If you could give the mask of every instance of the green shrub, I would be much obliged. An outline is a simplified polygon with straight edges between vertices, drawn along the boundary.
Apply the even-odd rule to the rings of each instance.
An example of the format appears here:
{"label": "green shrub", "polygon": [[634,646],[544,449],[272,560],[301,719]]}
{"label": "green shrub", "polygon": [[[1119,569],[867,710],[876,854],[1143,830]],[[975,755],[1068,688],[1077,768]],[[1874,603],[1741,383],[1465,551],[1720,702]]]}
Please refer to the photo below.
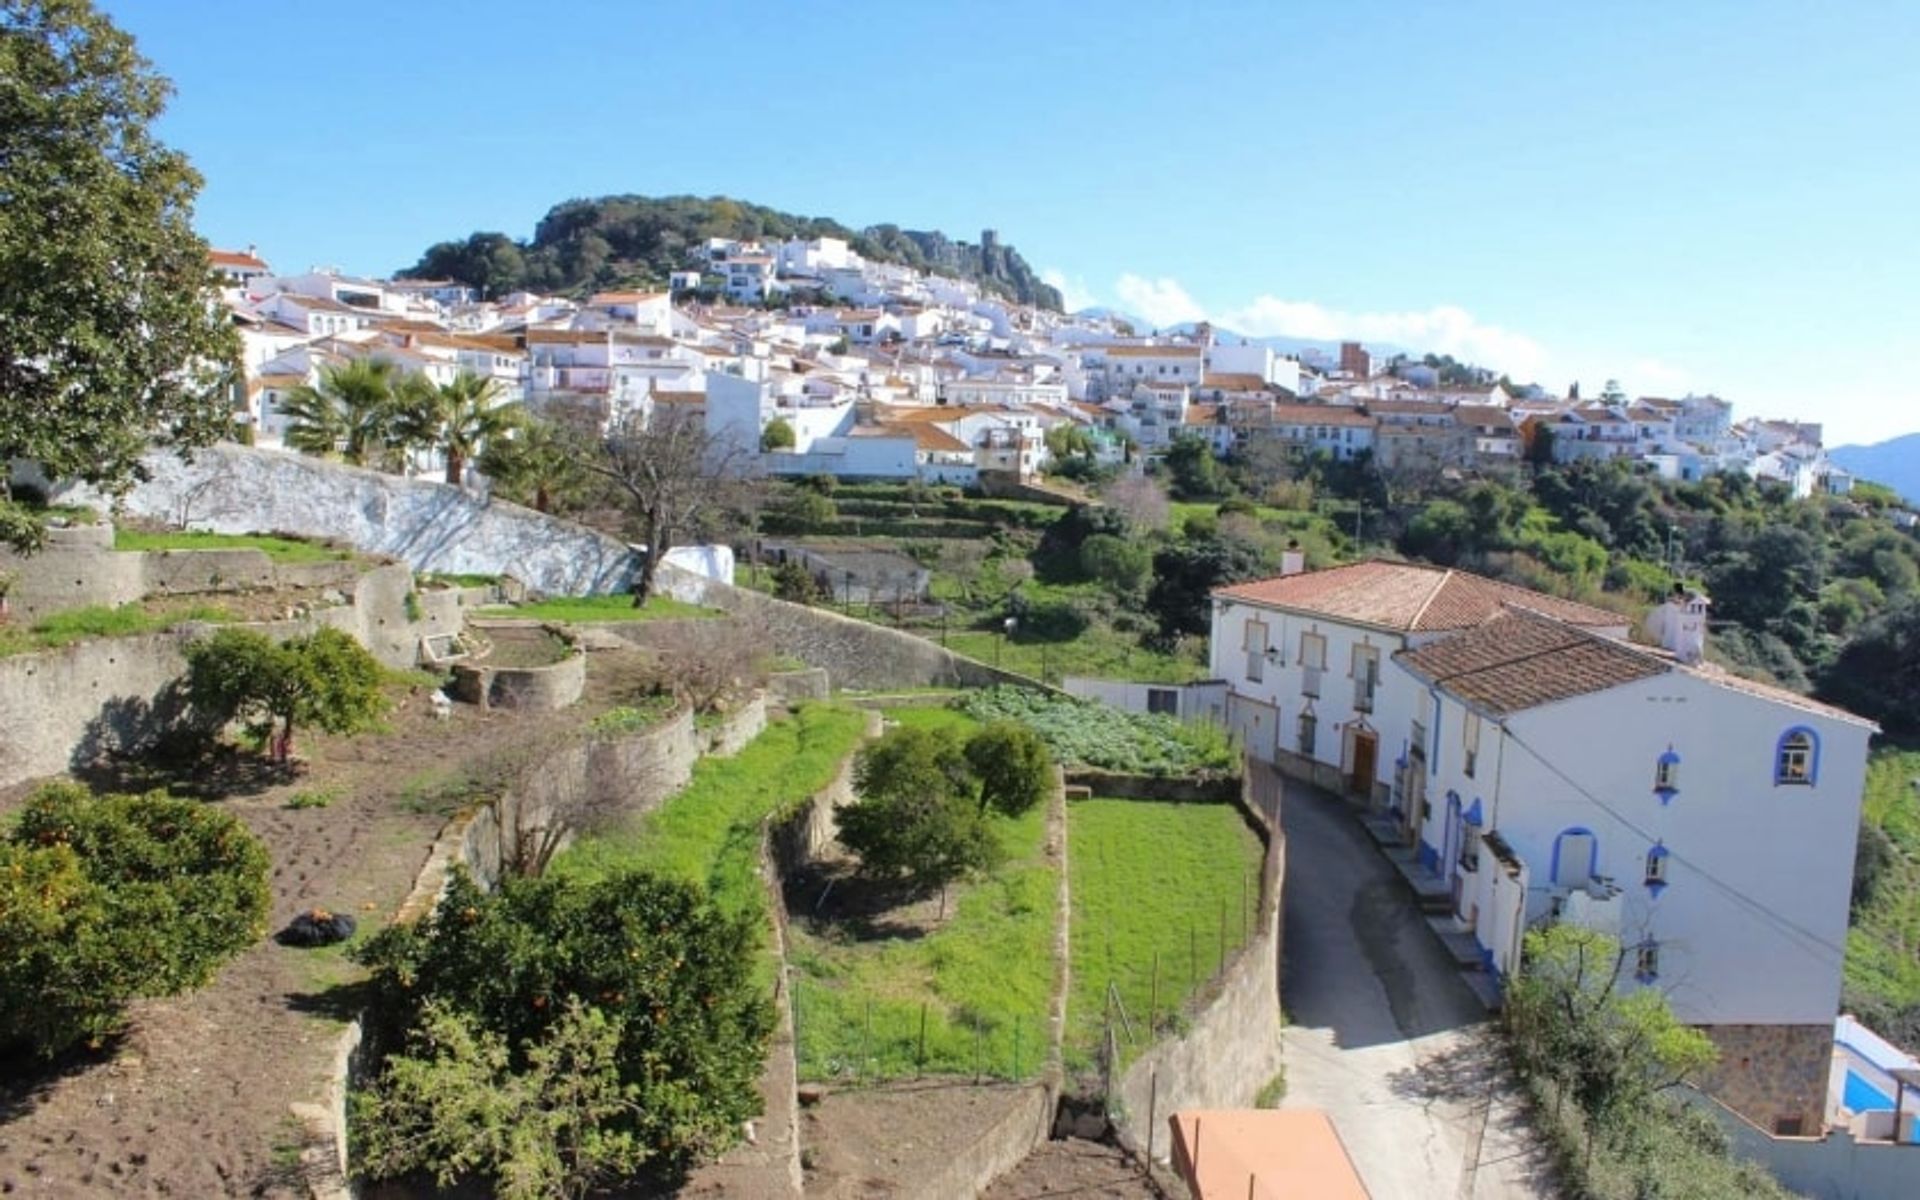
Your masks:
{"label": "green shrub", "polygon": [[781,563],[773,573],[774,594],[777,598],[791,602],[810,605],[819,603],[824,596],[817,578],[798,560],[790,559]]}
{"label": "green shrub", "polygon": [[166,794],[93,796],[76,784],[49,785],[29,799],[0,853],[0,1045],[21,1044],[49,1056],[83,1040],[96,1043],[120,1028],[124,1003],[135,998],[167,995],[204,984],[224,960],[262,935],[269,905],[267,853],[241,822],[228,813]]}
{"label": "green shrub", "polygon": [[979,785],[980,807],[1012,817],[1018,816],[1040,803],[1051,788],[1053,763],[1044,741],[1025,726],[1004,720],[987,725],[965,742],[965,757]]}
{"label": "green shrub", "polygon": [[[629,1171],[642,1159],[666,1170],[724,1149],[759,1106],[757,1082],[772,1012],[750,978],[758,914],[728,917],[697,886],[635,871],[589,882],[562,877],[510,878],[491,895],[457,872],[432,916],[416,925],[388,927],[355,954],[371,967],[375,1013],[421,1048],[451,1012],[476,1039],[472,1052],[451,1054],[438,1065],[405,1054],[387,1061],[357,1105],[363,1166],[393,1175],[413,1170],[490,1176],[498,1186],[551,1172],[554,1148],[537,1137],[519,1137],[503,1114],[549,1112],[557,1059],[566,1062],[575,1096],[595,1098],[575,1112],[612,1166]],[[477,1093],[453,1097],[422,1087],[417,1075],[442,1078],[464,1065],[484,1068],[467,1074]],[[429,1132],[400,1139],[365,1132],[397,1113]],[[579,1166],[584,1147],[569,1149]]]}
{"label": "green shrub", "polygon": [[965,747],[954,729],[901,726],[862,749],[855,763],[855,787],[860,800],[839,810],[836,821],[841,842],[860,859],[862,870],[877,878],[907,880],[923,891],[942,889],[951,882],[991,868],[1000,859],[999,847],[975,797],[975,784]]}
{"label": "green shrub", "polygon": [[616,735],[638,731],[656,724],[672,712],[675,705],[673,696],[669,693],[659,693],[642,699],[633,704],[616,706],[594,718],[588,725],[590,732],[600,735]]}
{"label": "green shrub", "polygon": [[376,1178],[426,1169],[444,1189],[471,1173],[497,1178],[500,1196],[515,1200],[574,1197],[642,1168],[650,1156],[649,1147],[619,1123],[634,1104],[614,1065],[620,1029],[603,1012],[572,999],[547,1035],[525,1053],[526,1067],[516,1073],[506,1040],[444,1004],[429,1002],[405,1054],[388,1059],[380,1086],[353,1097],[357,1149],[363,1169]]}
{"label": "green shrub", "polygon": [[257,630],[225,629],[187,648],[186,694],[197,716],[215,728],[237,719],[245,721],[253,735],[267,738],[277,720],[282,733],[269,743],[273,759],[284,762],[290,757],[295,724],[313,724],[330,733],[351,733],[370,726],[384,708],[381,665],[358,642],[339,630],[328,628],[277,644]]}

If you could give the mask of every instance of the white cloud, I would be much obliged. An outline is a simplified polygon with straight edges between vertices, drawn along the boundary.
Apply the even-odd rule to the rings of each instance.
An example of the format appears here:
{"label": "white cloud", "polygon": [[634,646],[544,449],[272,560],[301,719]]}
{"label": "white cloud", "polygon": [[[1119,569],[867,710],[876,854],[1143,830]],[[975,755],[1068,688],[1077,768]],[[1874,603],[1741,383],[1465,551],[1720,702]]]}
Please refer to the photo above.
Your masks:
{"label": "white cloud", "polygon": [[1061,291],[1064,309],[1070,313],[1098,305],[1098,298],[1080,277],[1068,277],[1060,268],[1048,267],[1040,272],[1041,281]]}
{"label": "white cloud", "polygon": [[1528,380],[1541,375],[1551,359],[1545,347],[1524,334],[1482,321],[1460,306],[1444,305],[1420,311],[1348,312],[1314,303],[1262,294],[1241,308],[1209,313],[1173,278],[1148,279],[1127,272],[1114,285],[1122,306],[1158,327],[1207,319],[1232,331],[1258,337],[1279,336],[1319,340],[1351,340],[1400,346],[1414,353],[1437,352]]}
{"label": "white cloud", "polygon": [[1524,334],[1482,321],[1463,308],[1451,305],[1408,311],[1352,312],[1330,309],[1310,301],[1291,301],[1271,296],[1259,296],[1242,309],[1221,314],[1219,324],[1255,336],[1284,336],[1328,340],[1341,339],[1394,344],[1415,353],[1436,352],[1527,379],[1540,374],[1550,358],[1544,346]]}
{"label": "white cloud", "polygon": [[1127,272],[1114,284],[1120,308],[1147,321],[1151,325],[1160,327],[1208,319],[1206,313],[1179,283],[1169,278],[1150,280]]}

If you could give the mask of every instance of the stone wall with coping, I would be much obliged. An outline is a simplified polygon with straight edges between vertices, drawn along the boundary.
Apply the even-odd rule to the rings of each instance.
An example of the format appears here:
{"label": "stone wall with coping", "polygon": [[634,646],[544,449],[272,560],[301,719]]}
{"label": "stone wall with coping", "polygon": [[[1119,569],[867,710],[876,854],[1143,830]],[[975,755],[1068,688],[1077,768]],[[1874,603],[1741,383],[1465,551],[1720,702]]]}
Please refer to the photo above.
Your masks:
{"label": "stone wall with coping", "polygon": [[146,593],[142,556],[117,554],[113,550],[113,526],[104,523],[48,528],[44,548],[28,557],[0,547],[0,572],[13,578],[7,604],[12,621],[31,622],[56,612],[93,605],[115,607],[142,599]]}
{"label": "stone wall with coping", "polygon": [[[84,641],[63,648],[0,657],[0,787],[66,771],[106,753],[134,752],[167,733],[185,713],[175,685],[186,669],[184,646],[218,626],[190,624],[165,633]],[[458,630],[464,610],[457,595],[419,607],[417,620],[407,612],[412,575],[403,565],[391,564],[365,571],[354,584],[348,604],[313,608],[291,619],[244,624],[277,639],[299,636],[323,627],[338,628],[360,641],[384,665],[401,669],[416,665],[421,638]]]}
{"label": "stone wall with coping", "polygon": [[771,674],[768,681],[768,688],[771,694],[788,703],[805,700],[827,700],[831,694],[831,680],[828,672],[822,668],[804,668],[806,669],[776,671]]}
{"label": "stone wall with coping", "polygon": [[[488,499],[435,480],[411,479],[280,451],[223,445],[196,452],[191,463],[169,453],[154,453],[143,460],[150,477],[130,490],[119,502],[123,511],[175,525],[234,534],[276,529],[301,536],[339,539],[366,553],[394,557],[420,570],[454,574],[512,575],[538,591],[559,595],[584,595],[624,590],[636,572],[639,557],[622,541],[504,501]],[[59,488],[56,501],[107,507],[106,498],[80,485]]]}
{"label": "stone wall with coping", "polygon": [[1914,1194],[1915,1167],[1920,1164],[1920,1147],[1889,1141],[1862,1140],[1843,1128],[1817,1137],[1777,1137],[1709,1096],[1684,1088],[1677,1094],[1711,1113],[1728,1135],[1733,1155],[1762,1165],[1794,1194],[1821,1200],[1909,1200]]}
{"label": "stone wall with coping", "polygon": [[0,549],[0,572],[13,577],[7,605],[14,620],[34,621],[55,613],[93,605],[115,607],[153,596],[205,595],[286,588],[350,588],[368,569],[368,562],[348,559],[307,562],[278,562],[261,550],[246,548],[134,551],[114,550],[114,526],[104,521],[95,524],[51,528],[44,549],[28,557]]}
{"label": "stone wall with coping", "polygon": [[[869,690],[902,687],[978,688],[1008,683],[1050,691],[1054,690],[1039,681],[955,654],[926,639],[822,609],[791,603],[663,565],[658,577],[661,591],[681,601],[721,609],[757,630],[771,649],[827,671],[836,687]],[[652,636],[642,629],[636,637]]]}
{"label": "stone wall with coping", "polygon": [[1012,1169],[1049,1136],[1056,1099],[1055,1089],[1046,1083],[1009,1085],[1004,1089],[1012,1093],[1002,1113],[973,1143],[948,1156],[944,1163],[914,1182],[916,1186],[903,1194],[916,1200],[950,1200],[954,1197],[978,1196],[1003,1174]]}
{"label": "stone wall with coping", "polygon": [[1092,796],[1171,802],[1234,802],[1241,794],[1242,782],[1236,775],[1152,776],[1077,768],[1066,772],[1065,781],[1068,787],[1085,787]]}
{"label": "stone wall with coping", "polygon": [[[602,594],[626,589],[637,572],[638,555],[625,543],[579,525],[431,480],[404,478],[279,451],[224,445],[197,452],[190,463],[169,454],[151,454],[144,462],[150,476],[120,500],[125,512],[215,532],[243,533],[266,529],[340,540],[366,553],[394,557],[421,571],[513,576],[535,590],[555,595]],[[1038,681],[967,659],[912,635],[741,589],[666,563],[658,574],[662,590],[675,598],[750,617],[765,631],[770,648],[829,671],[837,686],[862,689],[911,686],[982,687],[1004,682],[1044,688]],[[61,488],[55,500],[105,507],[105,499],[81,486]]]}
{"label": "stone wall with coping", "polygon": [[1107,1105],[1118,1142],[1135,1155],[1163,1157],[1170,1148],[1164,1125],[1167,1116],[1180,1109],[1251,1107],[1259,1091],[1282,1071],[1280,1000],[1278,974],[1282,919],[1280,898],[1284,879],[1284,838],[1251,780],[1235,802],[1265,844],[1257,925],[1259,932],[1188,1009],[1189,1027],[1183,1035],[1165,1037],[1134,1062],[1114,1083]]}
{"label": "stone wall with coping", "polygon": [[484,662],[454,664],[448,692],[454,699],[482,707],[534,712],[555,711],[571,706],[584,692],[586,672],[586,653],[576,649],[558,662],[538,667],[496,667]]}

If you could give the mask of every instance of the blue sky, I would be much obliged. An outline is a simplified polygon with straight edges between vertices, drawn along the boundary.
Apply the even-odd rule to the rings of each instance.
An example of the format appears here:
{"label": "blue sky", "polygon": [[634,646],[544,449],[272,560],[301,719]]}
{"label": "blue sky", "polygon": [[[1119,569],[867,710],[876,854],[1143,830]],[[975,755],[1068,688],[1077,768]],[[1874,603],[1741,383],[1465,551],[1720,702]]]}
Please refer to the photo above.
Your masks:
{"label": "blue sky", "polygon": [[1831,443],[1920,430],[1920,389],[1894,357],[1911,341],[1919,266],[1920,5],[1892,3],[1447,3],[1281,0],[1264,3],[913,3],[405,0],[280,4],[235,0],[105,0],[179,92],[161,129],[206,175],[198,223],[216,245],[254,245],[282,270],[322,263],[378,274],[408,266],[428,243],[493,228],[523,238],[552,203],[611,192],[725,194],[857,226],[885,220],[971,239],[991,225],[1081,302],[1116,305],[1162,323],[1205,316],[1244,332],[1370,339],[1445,351],[1557,387],[1614,376],[1644,395],[1713,389],[1751,413],[1825,419]]}

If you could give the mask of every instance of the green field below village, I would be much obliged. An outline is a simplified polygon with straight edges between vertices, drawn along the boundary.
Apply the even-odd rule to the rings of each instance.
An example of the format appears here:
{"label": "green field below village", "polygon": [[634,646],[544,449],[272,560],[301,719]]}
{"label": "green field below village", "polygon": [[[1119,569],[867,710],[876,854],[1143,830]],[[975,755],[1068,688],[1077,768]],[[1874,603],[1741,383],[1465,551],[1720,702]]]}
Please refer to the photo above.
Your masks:
{"label": "green field below village", "polygon": [[[1095,1069],[1110,1013],[1122,1065],[1153,1041],[1150,1027],[1166,1028],[1183,1003],[1206,983],[1247,939],[1258,905],[1263,844],[1235,805],[1224,803],[1181,803],[1095,798],[1068,804],[1068,857],[1072,908],[1070,988],[1064,1054],[1070,1071]],[[1110,982],[1121,1006],[1109,1005]]]}

